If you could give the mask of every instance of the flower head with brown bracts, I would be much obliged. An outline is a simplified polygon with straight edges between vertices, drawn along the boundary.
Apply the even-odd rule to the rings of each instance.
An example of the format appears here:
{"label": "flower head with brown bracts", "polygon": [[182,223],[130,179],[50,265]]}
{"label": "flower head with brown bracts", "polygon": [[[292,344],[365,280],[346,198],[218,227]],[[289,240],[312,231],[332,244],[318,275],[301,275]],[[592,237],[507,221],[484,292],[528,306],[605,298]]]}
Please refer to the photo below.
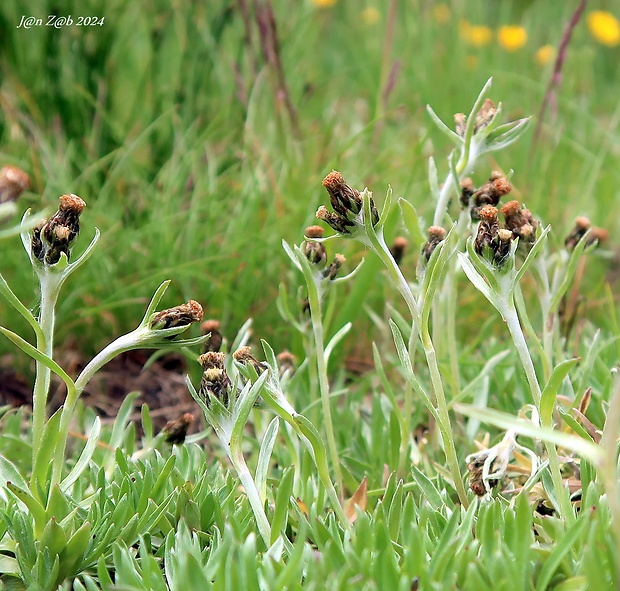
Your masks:
{"label": "flower head with brown bracts", "polygon": [[198,360],[202,366],[203,372],[199,392],[199,394],[209,408],[211,404],[211,399],[215,398],[227,408],[229,401],[232,388],[232,383],[228,375],[224,365],[225,354],[220,352],[209,352],[200,356]]}
{"label": "flower head with brown bracts", "polygon": [[498,212],[497,208],[491,205],[485,205],[479,210],[480,222],[475,241],[475,249],[478,254],[482,256],[488,248],[494,252],[497,241],[497,237],[499,229],[498,217]]}
{"label": "flower head with brown bracts", "polygon": [[188,326],[193,323],[198,323],[202,321],[203,315],[203,308],[199,303],[193,300],[189,300],[186,304],[182,304],[156,313],[150,318],[149,326],[151,329],[158,330],[184,326]]}
{"label": "flower head with brown bracts", "polygon": [[397,236],[393,241],[390,249],[390,253],[394,259],[397,265],[400,265],[405,254],[407,248],[409,244],[407,239],[402,236]]}
{"label": "flower head with brown bracts", "polygon": [[24,191],[28,190],[30,185],[29,176],[22,170],[14,166],[7,165],[0,169],[0,204],[17,200]]}
{"label": "flower head with brown bracts", "polygon": [[608,236],[608,231],[602,228],[593,227],[588,217],[580,216],[575,219],[575,225],[565,240],[565,245],[568,250],[573,250],[582,238],[587,234],[586,246],[590,246],[594,244],[598,244],[607,240]]}
{"label": "flower head with brown bracts", "polygon": [[69,261],[71,245],[79,233],[79,218],[86,204],[81,198],[73,194],[68,194],[60,197],[60,205],[58,210],[49,220],[45,220],[34,229],[31,236],[31,251],[34,258],[48,265],[54,265],[58,263],[63,252]]}
{"label": "flower head with brown bracts", "polygon": [[204,353],[209,352],[219,352],[222,345],[223,337],[220,331],[220,321],[213,319],[207,319],[201,325],[201,329],[204,335],[211,335],[204,341],[203,351]]}
{"label": "flower head with brown bracts", "polygon": [[445,239],[446,235],[446,231],[443,227],[439,226],[431,226],[428,230],[428,238],[427,242],[423,245],[422,250],[422,254],[424,258],[428,263],[434,251],[441,242]]}
{"label": "flower head with brown bracts", "polygon": [[164,440],[168,443],[180,445],[184,443],[189,428],[193,423],[195,419],[194,415],[190,413],[185,413],[177,419],[168,421],[161,431],[164,435]]}
{"label": "flower head with brown bracts", "polygon": [[502,197],[506,195],[512,190],[512,186],[508,179],[499,171],[493,171],[490,176],[488,181],[476,190],[473,186],[473,182],[468,178],[461,183],[461,203],[465,207],[471,204],[471,211],[470,213],[472,221],[476,221],[480,219],[479,210],[486,205],[491,205],[497,207]]}
{"label": "flower head with brown bracts", "polygon": [[[331,171],[324,179],[322,183],[330,197],[330,202],[334,211],[330,213],[324,205],[320,206],[316,214],[317,219],[324,221],[340,234],[351,234],[353,227],[364,225],[363,212],[363,199],[359,191],[350,187],[346,182],[342,174],[337,171]],[[374,227],[379,222],[379,216],[371,196],[370,198],[371,222]]]}
{"label": "flower head with brown bracts", "polygon": [[500,209],[505,218],[506,228],[512,232],[514,238],[520,238],[520,245],[530,246],[536,241],[536,231],[539,226],[539,224],[528,209],[522,207],[519,202],[514,200],[508,202]]}

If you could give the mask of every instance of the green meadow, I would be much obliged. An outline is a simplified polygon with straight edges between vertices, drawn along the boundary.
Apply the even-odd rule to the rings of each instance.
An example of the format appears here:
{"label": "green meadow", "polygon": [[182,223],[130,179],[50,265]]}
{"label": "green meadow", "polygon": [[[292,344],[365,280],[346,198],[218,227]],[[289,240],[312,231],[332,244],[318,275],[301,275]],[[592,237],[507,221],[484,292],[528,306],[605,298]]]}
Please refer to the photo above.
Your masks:
{"label": "green meadow", "polygon": [[[17,200],[8,199],[10,181],[0,174],[0,546],[0,589],[67,590],[303,589],[330,590],[490,589],[559,590],[615,589],[619,586],[620,494],[618,459],[620,424],[617,221],[620,217],[620,12],[613,2],[470,1],[232,0],[156,2],[18,0],[0,5],[0,165],[20,168],[30,184]],[[80,398],[94,375],[131,350],[149,351],[147,369],[174,357],[194,416],[187,435],[183,422],[161,429],[147,400],[127,390],[115,418],[103,418]],[[26,406],[14,408],[5,399],[16,377],[33,393]],[[66,213],[66,194],[79,195],[86,207]],[[219,320],[219,329],[198,326],[206,319]],[[173,404],[165,419],[182,415]],[[96,382],[105,398],[106,380]]]}

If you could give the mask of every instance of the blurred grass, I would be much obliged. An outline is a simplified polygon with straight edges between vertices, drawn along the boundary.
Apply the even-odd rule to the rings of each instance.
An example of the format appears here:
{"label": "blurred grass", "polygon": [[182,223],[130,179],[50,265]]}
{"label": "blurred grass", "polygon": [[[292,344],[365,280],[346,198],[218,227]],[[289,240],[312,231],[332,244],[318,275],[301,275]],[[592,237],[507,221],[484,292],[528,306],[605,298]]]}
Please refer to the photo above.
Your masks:
{"label": "blurred grass", "polygon": [[[396,1],[391,53],[383,59],[389,3],[340,2],[326,9],[274,0],[283,67],[300,126],[300,139],[296,139],[271,67],[266,64],[256,23],[245,29],[239,2],[213,0],[202,6],[186,0],[148,3],[130,2],[18,0],[0,5],[0,160],[23,167],[33,178],[33,192],[22,201],[23,207],[53,207],[60,193],[75,192],[87,201],[81,240],[85,247],[95,225],[103,231],[100,245],[89,263],[67,287],[59,309],[59,344],[75,341],[88,355],[137,323],[153,290],[166,277],[173,280],[165,306],[192,298],[206,305],[206,316],[221,318],[225,333],[232,336],[248,316],[254,317],[256,335],[267,338],[277,350],[291,346],[292,332],[279,318],[275,304],[279,282],[301,280],[291,273],[280,244],[301,242],[304,227],[313,222],[316,207],[326,200],[319,183],[326,172],[337,167],[354,187],[370,186],[380,203],[388,184],[413,203],[429,223],[434,205],[429,202],[425,168],[432,153],[441,168],[450,149],[424,113],[427,103],[449,124],[454,113],[468,108],[489,75],[495,77],[491,99],[503,101],[507,119],[538,114],[553,64],[539,65],[534,56],[542,45],[558,46],[563,28],[575,7],[568,3],[524,2],[447,1],[442,16],[435,3]],[[478,182],[493,168],[514,169],[515,195],[555,230],[560,239],[577,215],[586,215],[615,235],[619,209],[620,155],[617,63],[620,49],[597,45],[581,21],[570,46],[557,99],[557,113],[548,112],[537,145],[531,135],[489,161]],[[361,306],[382,310],[386,291],[376,278],[377,266],[368,261],[347,295],[343,292],[333,331],[352,318],[364,351],[371,324]],[[499,47],[495,37],[485,46],[473,47],[463,35],[463,20],[493,29],[506,24],[522,25],[529,35],[525,46],[511,53]],[[2,243],[2,272],[27,305],[34,302],[32,274],[18,243]],[[106,17],[103,26],[17,29],[22,14],[44,18],[49,14]],[[606,264],[590,260],[583,287],[589,302],[603,301]],[[27,334],[26,329],[1,300],[1,323]],[[477,299],[460,318],[464,335],[476,320]],[[352,267],[362,253],[354,246],[338,240]],[[387,97],[384,86],[396,61],[398,71]],[[12,349],[1,341],[0,356]],[[607,6],[594,1],[588,10]]]}

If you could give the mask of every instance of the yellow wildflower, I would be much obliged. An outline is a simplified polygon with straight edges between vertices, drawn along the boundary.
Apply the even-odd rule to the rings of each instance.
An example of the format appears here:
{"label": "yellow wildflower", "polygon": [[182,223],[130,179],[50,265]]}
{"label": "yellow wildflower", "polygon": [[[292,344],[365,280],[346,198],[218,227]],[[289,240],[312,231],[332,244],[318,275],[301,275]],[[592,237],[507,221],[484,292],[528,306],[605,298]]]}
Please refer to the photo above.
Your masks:
{"label": "yellow wildflower", "polygon": [[374,7],[367,7],[362,11],[361,16],[363,22],[367,25],[372,25],[377,23],[380,19],[380,13],[378,9]]}
{"label": "yellow wildflower", "polygon": [[328,8],[333,6],[336,4],[336,0],[312,0],[312,3],[315,7],[320,8]]}
{"label": "yellow wildflower", "polygon": [[481,47],[490,43],[493,36],[491,29],[483,25],[471,25],[467,20],[462,20],[459,25],[460,36],[466,43],[475,47]]}
{"label": "yellow wildflower", "polygon": [[438,3],[440,4],[435,5],[432,10],[434,18],[438,23],[443,24],[447,23],[449,21],[451,14],[450,9],[447,4],[443,3]]}
{"label": "yellow wildflower", "polygon": [[525,45],[527,41],[527,31],[522,26],[514,25],[506,25],[499,28],[497,35],[499,45],[504,49],[511,52],[519,49]]}
{"label": "yellow wildflower", "polygon": [[588,28],[593,38],[598,42],[609,47],[613,47],[620,44],[620,24],[617,18],[609,12],[605,11],[593,11],[588,14],[587,19]]}
{"label": "yellow wildflower", "polygon": [[555,48],[551,45],[544,45],[539,48],[536,52],[534,57],[536,62],[540,65],[544,66],[550,62],[555,58]]}

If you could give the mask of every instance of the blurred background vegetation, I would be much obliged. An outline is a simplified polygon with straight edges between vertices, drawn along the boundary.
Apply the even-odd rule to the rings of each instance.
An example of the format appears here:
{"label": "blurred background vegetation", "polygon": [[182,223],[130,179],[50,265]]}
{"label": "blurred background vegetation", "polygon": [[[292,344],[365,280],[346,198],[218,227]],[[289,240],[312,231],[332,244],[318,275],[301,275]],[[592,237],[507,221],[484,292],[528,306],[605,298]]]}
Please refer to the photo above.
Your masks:
{"label": "blurred background vegetation", "polygon": [[[507,119],[539,114],[563,31],[579,2],[454,0],[450,2],[319,0],[292,3],[286,0],[133,1],[121,0],[18,0],[0,3],[0,162],[23,167],[32,177],[32,191],[20,200],[22,208],[54,208],[61,193],[76,193],[86,201],[81,242],[86,247],[96,225],[103,235],[95,255],[66,289],[59,310],[58,346],[77,347],[87,356],[136,325],[152,292],[163,279],[173,279],[166,306],[197,298],[206,308],[206,316],[221,319],[224,334],[232,336],[247,317],[254,317],[256,335],[269,340],[276,350],[301,346],[279,316],[275,301],[281,281],[294,288],[301,283],[284,256],[281,239],[298,244],[324,198],[320,179],[334,167],[355,187],[369,186],[380,203],[388,185],[412,202],[429,225],[434,205],[428,201],[427,158],[434,153],[443,178],[450,146],[432,125],[424,108],[428,103],[450,125],[454,113],[468,109],[489,76],[495,78],[491,99],[503,102]],[[499,154],[475,180],[479,185],[492,169],[514,170],[515,196],[552,227],[559,242],[578,214],[611,231],[605,255],[589,262],[582,288],[588,313],[601,324],[614,308],[606,283],[615,281],[615,240],[620,210],[620,103],[618,6],[612,1],[592,0],[574,31],[558,88],[542,120],[535,121],[525,139]],[[367,352],[372,333],[364,305],[383,310],[385,295],[376,261],[369,260],[350,288],[340,291],[332,332],[353,319],[359,349]],[[32,272],[18,241],[3,241],[0,259],[4,276],[26,303],[36,302]],[[0,300],[0,323],[31,337],[5,302]],[[342,240],[329,246],[345,252],[351,268],[365,253]],[[16,357],[8,342],[0,341],[0,363],[28,363]],[[48,15],[71,16],[75,24],[57,29],[44,25]],[[462,315],[460,330],[468,331],[476,321],[475,308]],[[43,26],[16,28],[24,15],[43,19]],[[92,27],[76,26],[77,16],[104,18]],[[402,264],[412,276],[417,253],[409,253]]]}

